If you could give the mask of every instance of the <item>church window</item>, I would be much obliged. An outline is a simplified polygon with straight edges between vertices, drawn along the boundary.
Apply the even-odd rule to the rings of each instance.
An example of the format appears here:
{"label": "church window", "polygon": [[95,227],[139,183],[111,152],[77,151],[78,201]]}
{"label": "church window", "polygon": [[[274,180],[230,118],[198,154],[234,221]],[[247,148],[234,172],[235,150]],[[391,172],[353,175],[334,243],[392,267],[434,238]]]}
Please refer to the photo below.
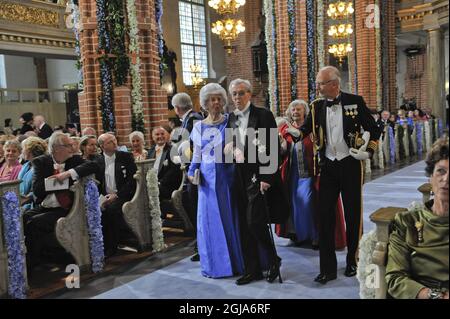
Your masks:
{"label": "church window", "polygon": [[179,2],[180,35],[182,61],[183,81],[186,85],[192,85],[191,72],[191,65],[197,65],[201,67],[202,71],[199,75],[203,78],[208,78],[208,54],[206,30],[206,24],[204,0],[184,0]]}

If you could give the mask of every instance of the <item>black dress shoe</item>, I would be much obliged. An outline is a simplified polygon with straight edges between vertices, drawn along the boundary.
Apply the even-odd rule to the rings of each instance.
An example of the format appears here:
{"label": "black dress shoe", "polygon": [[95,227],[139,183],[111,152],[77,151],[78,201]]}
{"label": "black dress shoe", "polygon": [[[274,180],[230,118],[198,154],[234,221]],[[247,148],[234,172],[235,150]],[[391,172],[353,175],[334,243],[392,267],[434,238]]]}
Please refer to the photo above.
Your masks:
{"label": "black dress shoe", "polygon": [[200,261],[200,257],[198,253],[197,253],[190,258],[190,259],[192,262],[196,262]]}
{"label": "black dress shoe", "polygon": [[270,267],[268,272],[267,275],[266,280],[270,283],[274,282],[277,277],[279,278],[279,283],[282,283],[282,280],[280,272],[281,262],[281,258],[279,257],[277,257],[277,262]]}
{"label": "black dress shoe", "polygon": [[324,274],[320,273],[314,280],[314,281],[319,283],[322,284],[326,284],[328,281],[335,280],[337,277],[336,273],[332,274]]}
{"label": "black dress shoe", "polygon": [[357,273],[357,266],[355,265],[348,265],[347,264],[346,269],[344,273],[345,276],[350,277],[355,276]]}
{"label": "black dress shoe", "polygon": [[245,285],[250,283],[253,281],[255,281],[260,280],[264,278],[262,274],[247,274],[236,280],[236,284],[239,285]]}

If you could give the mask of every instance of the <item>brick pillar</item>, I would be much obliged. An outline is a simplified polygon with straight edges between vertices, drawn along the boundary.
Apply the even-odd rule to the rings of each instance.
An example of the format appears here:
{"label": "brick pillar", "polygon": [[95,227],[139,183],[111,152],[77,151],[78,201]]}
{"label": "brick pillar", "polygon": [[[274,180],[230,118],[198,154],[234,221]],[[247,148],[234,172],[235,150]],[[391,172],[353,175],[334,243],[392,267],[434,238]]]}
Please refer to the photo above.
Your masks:
{"label": "brick pillar", "polygon": [[363,96],[368,107],[372,108],[376,108],[377,104],[377,89],[376,85],[377,81],[376,74],[377,74],[376,43],[376,27],[366,25],[366,21],[368,14],[366,11],[367,6],[371,4],[375,4],[375,0],[357,0],[355,3],[355,15],[356,21],[355,30],[356,38],[357,58],[356,56],[357,64],[358,88],[358,94]]}
{"label": "brick pillar", "polygon": [[292,99],[291,96],[291,85],[290,62],[289,37],[289,23],[287,1],[275,1],[276,23],[277,49],[278,78],[277,78],[279,94],[279,106],[282,115]]}
{"label": "brick pillar", "polygon": [[[307,48],[307,28],[306,1],[302,0],[296,3],[297,7],[296,23],[297,35],[296,41],[298,58],[297,58],[299,65],[297,75],[297,82],[298,98],[304,100],[308,103],[309,102],[308,77],[308,71]],[[286,110],[288,105],[286,105],[285,108]]]}
{"label": "brick pillar", "polygon": [[396,80],[397,58],[397,52],[395,34],[396,36],[395,15],[395,1],[384,1],[385,6],[382,8],[384,20],[382,22],[382,26],[385,30],[382,34],[384,50],[383,60],[384,60],[382,73],[384,78],[383,83],[384,96],[383,105],[384,109],[393,110],[397,108],[397,87]]}
{"label": "brick pillar", "polygon": [[[150,141],[151,129],[156,126],[166,123],[168,110],[166,93],[161,89],[159,75],[159,62],[157,36],[157,28],[155,16],[154,0],[135,0],[138,21],[140,50],[142,91],[146,142]],[[96,15],[96,0],[79,0],[79,4],[81,19],[80,46],[83,68],[84,89],[79,95],[80,122],[82,128],[89,126],[94,127],[99,134],[103,133],[99,99],[102,91],[100,77],[98,46],[98,39]],[[128,136],[131,132],[131,81],[129,77],[127,84],[121,87],[114,87],[114,111],[116,118],[116,135],[120,145],[129,145]]]}
{"label": "brick pillar", "polygon": [[[240,8],[237,14],[233,16],[233,18],[243,20],[246,29],[244,33],[239,34],[236,40],[231,43],[234,48],[232,53],[225,56],[226,70],[229,84],[233,79],[240,78],[249,80],[253,86],[253,96],[252,101],[258,106],[265,107],[266,93],[268,84],[263,82],[256,78],[253,72],[252,54],[251,47],[259,38],[261,31],[260,13],[262,9],[262,1],[258,0],[248,0],[244,6]],[[207,7],[208,11],[214,9]],[[214,33],[212,37],[218,37]]]}
{"label": "brick pillar", "polygon": [[426,67],[427,61],[427,54],[425,53],[415,55],[413,56],[407,57],[407,70],[405,76],[405,86],[404,99],[410,99],[415,98],[418,107],[428,106],[428,86],[429,78]]}

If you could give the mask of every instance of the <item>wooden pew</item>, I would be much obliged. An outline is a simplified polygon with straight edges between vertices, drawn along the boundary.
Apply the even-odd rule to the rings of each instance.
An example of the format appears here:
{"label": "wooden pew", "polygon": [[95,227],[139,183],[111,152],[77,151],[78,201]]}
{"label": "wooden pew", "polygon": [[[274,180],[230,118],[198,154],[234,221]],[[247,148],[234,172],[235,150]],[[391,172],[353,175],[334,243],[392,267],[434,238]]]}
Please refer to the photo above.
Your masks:
{"label": "wooden pew", "polygon": [[429,201],[431,197],[431,190],[432,192],[431,184],[429,183],[425,183],[418,187],[418,191],[422,193],[422,199],[423,203],[425,203]]}
{"label": "wooden pew", "polygon": [[[8,260],[7,249],[5,239],[3,232],[4,231],[3,214],[3,209],[0,201],[0,297],[6,296],[8,289]],[[20,180],[15,180],[17,181],[5,182],[0,183],[0,198],[2,198],[7,192],[11,191],[17,194],[19,198],[19,190]],[[22,217],[21,220],[21,234],[20,245],[25,256],[26,252],[26,248],[24,238],[22,223]],[[25,283],[27,287],[27,280],[26,265],[23,265],[24,269]]]}
{"label": "wooden pew", "polygon": [[136,162],[137,167],[137,171],[134,176],[136,183],[136,191],[131,201],[124,203],[122,208],[124,219],[131,230],[138,240],[138,249],[141,251],[152,248],[152,228],[149,203],[147,188],[147,182],[146,178],[148,170],[152,168],[155,160],[153,159]]}
{"label": "wooden pew", "polygon": [[69,189],[74,193],[74,199],[73,204],[67,216],[58,219],[55,229],[55,233],[59,244],[68,252],[72,255],[80,269],[84,271],[90,269],[91,264],[89,238],[87,220],[84,198],[84,191],[86,182],[90,179],[93,179],[93,175],[91,176],[85,177],[75,182]]}
{"label": "wooden pew", "polygon": [[380,208],[370,215],[370,220],[376,224],[376,230],[377,242],[374,250],[372,254],[372,263],[378,266],[379,271],[378,276],[379,281],[375,286],[375,299],[385,299],[386,297],[387,288],[385,279],[386,269],[386,264],[388,253],[387,249],[389,240],[389,227],[395,216],[399,212],[408,210],[406,208],[398,207],[386,207],[384,208]]}

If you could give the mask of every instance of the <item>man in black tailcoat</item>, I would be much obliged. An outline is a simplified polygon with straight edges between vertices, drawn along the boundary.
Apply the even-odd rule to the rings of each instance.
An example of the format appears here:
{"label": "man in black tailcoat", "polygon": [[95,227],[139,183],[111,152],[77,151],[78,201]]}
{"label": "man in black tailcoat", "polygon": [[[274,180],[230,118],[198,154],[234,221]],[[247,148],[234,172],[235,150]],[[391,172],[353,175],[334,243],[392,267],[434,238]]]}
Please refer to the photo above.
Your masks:
{"label": "man in black tailcoat", "polygon": [[[285,194],[282,190],[279,168],[279,144],[277,127],[273,114],[264,108],[257,107],[251,103],[252,87],[248,80],[236,79],[230,83],[229,90],[236,108],[230,115],[229,126],[235,131],[233,143],[228,141],[224,151],[228,154],[231,144],[236,163],[235,180],[233,187],[233,192],[237,202],[240,224],[241,242],[245,268],[245,274],[236,281],[236,285],[244,285],[256,280],[264,279],[262,271],[265,266],[261,264],[260,247],[268,260],[268,272],[266,278],[267,282],[273,282],[279,275],[281,260],[277,255],[268,225],[276,217],[280,215],[288,216],[289,208],[284,199]],[[266,197],[269,212],[265,209],[255,209],[249,208],[249,196],[254,186]]]}
{"label": "man in black tailcoat", "polygon": [[376,149],[381,132],[364,101],[361,96],[345,93],[340,90],[340,73],[335,67],[327,66],[320,70],[316,79],[317,90],[323,98],[312,102],[311,110],[304,124],[300,129],[303,138],[313,133],[318,152],[315,158],[316,169],[320,169],[319,206],[319,238],[320,260],[320,273],[314,280],[319,283],[324,284],[337,278],[337,261],[335,251],[335,238],[334,233],[336,217],[336,205],[339,194],[342,194],[346,225],[346,233],[348,249],[346,263],[345,276],[350,277],[356,275],[357,269],[357,263],[356,256],[360,237],[362,233],[362,198],[363,162],[372,156]]}

